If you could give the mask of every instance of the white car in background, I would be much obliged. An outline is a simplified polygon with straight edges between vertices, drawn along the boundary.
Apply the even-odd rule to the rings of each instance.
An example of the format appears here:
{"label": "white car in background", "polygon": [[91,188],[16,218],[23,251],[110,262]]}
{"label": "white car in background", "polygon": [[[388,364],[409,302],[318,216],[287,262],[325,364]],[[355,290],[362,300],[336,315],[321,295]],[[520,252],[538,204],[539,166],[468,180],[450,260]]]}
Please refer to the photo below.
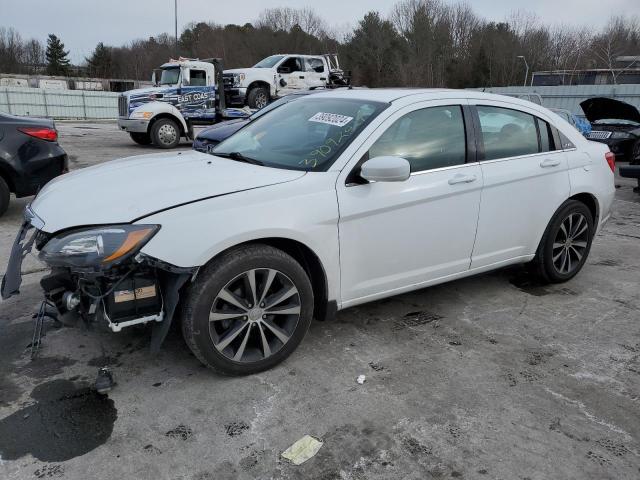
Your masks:
{"label": "white car in background", "polygon": [[341,309],[513,264],[531,263],[538,275],[547,282],[565,282],[578,273],[586,261],[594,235],[609,217],[614,195],[614,158],[605,145],[586,140],[574,128],[543,107],[518,99],[471,91],[398,89],[337,91],[304,97],[261,116],[221,143],[209,154],[197,152],[148,155],[111,162],[71,173],[49,183],[30,205],[3,283],[4,298],[18,291],[21,258],[34,242],[41,258],[53,271],[42,281],[46,297],[62,316],[103,323],[115,331],[139,323],[153,322],[152,345],[159,346],[173,317],[180,318],[186,343],[203,363],[224,374],[249,374],[269,368],[284,360],[301,342],[313,317],[324,318]]}

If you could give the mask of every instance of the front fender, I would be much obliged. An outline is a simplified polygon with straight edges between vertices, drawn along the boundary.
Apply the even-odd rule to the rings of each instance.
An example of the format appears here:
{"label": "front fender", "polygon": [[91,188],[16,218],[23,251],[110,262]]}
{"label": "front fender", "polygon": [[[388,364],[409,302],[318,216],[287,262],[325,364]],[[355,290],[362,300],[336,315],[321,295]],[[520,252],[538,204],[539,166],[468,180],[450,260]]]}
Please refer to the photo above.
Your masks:
{"label": "front fender", "polygon": [[[129,118],[132,119],[148,120],[150,124],[153,119],[160,115],[169,115],[175,118],[182,126],[184,132],[188,132],[188,127],[184,118],[180,111],[174,106],[166,102],[155,101],[149,102],[139,106],[132,111]],[[145,118],[144,114],[148,116]]]}
{"label": "front fender", "polygon": [[176,266],[199,267],[206,264],[220,253],[238,244],[265,239],[287,239],[303,244],[317,256],[326,272],[330,299],[339,299],[338,207],[335,192],[335,176],[322,173],[327,181],[312,181],[309,174],[293,181],[227,194],[166,210],[139,220],[140,223],[160,224],[162,229],[142,248],[142,253]]}

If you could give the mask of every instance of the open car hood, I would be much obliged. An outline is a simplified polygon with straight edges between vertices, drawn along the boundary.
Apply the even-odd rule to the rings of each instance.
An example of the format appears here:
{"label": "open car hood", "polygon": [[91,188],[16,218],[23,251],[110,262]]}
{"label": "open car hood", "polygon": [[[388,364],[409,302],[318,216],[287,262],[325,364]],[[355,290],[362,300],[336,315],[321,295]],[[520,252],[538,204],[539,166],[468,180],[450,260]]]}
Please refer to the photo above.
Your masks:
{"label": "open car hood", "polygon": [[264,167],[221,158],[198,152],[187,152],[154,154],[125,158],[78,170],[58,177],[46,185],[31,204],[31,210],[44,224],[43,230],[51,234],[67,228],[82,226],[121,223],[128,223],[159,211],[214,197],[291,181],[301,177],[306,172]]}
{"label": "open car hood", "polygon": [[591,122],[603,119],[619,119],[633,121],[640,123],[640,113],[636,107],[625,102],[603,97],[596,97],[583,101],[580,105],[585,114],[586,118]]}

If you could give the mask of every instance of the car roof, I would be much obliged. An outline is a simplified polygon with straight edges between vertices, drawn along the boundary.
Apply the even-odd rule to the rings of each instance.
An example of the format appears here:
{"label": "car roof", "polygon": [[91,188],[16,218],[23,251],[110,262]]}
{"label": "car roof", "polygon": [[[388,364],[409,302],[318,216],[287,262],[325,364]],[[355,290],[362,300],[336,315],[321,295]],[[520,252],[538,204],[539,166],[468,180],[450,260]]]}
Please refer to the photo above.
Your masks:
{"label": "car roof", "polygon": [[489,101],[497,101],[530,107],[534,106],[536,110],[541,110],[541,106],[529,101],[516,98],[473,90],[424,88],[371,88],[369,89],[343,89],[329,90],[322,96],[325,98],[347,98],[391,103],[403,99],[407,99],[413,96],[420,97],[420,100],[457,99],[481,99]]}

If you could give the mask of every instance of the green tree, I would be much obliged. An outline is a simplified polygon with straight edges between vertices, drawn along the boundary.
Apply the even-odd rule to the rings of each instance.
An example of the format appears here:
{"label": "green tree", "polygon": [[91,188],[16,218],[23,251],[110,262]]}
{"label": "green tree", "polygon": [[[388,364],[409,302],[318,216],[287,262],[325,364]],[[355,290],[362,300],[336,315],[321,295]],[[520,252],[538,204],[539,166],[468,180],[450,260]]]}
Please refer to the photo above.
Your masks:
{"label": "green tree", "polygon": [[359,23],[353,34],[342,50],[346,63],[353,69],[355,77],[355,83],[374,87],[393,86],[401,84],[402,72],[402,65],[406,52],[406,44],[400,36],[391,22],[382,18],[378,12],[373,11],[366,14]]}
{"label": "green tree", "polygon": [[96,46],[90,58],[86,58],[90,76],[101,78],[108,78],[112,77],[112,48],[105,46],[103,42],[99,42]]}
{"label": "green tree", "polygon": [[51,75],[68,76],[69,72],[70,62],[68,58],[69,51],[65,51],[64,45],[58,37],[53,34],[48,34],[46,53],[47,69],[47,73]]}

